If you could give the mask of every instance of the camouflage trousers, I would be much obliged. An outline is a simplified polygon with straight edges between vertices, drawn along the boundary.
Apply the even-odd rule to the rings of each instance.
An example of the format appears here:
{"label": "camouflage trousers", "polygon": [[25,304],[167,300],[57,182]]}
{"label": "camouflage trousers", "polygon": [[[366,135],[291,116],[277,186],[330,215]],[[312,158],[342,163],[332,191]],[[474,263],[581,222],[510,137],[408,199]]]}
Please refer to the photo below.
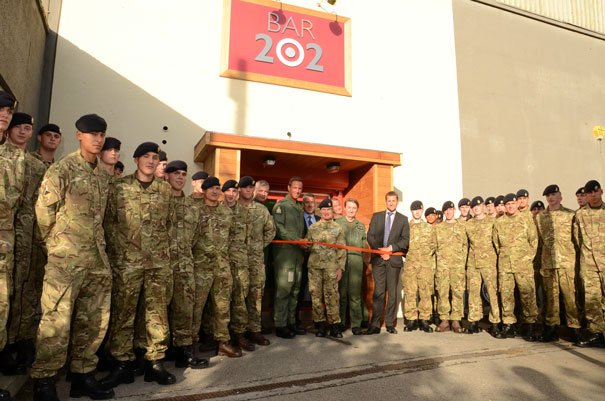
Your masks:
{"label": "camouflage trousers", "polygon": [[263,260],[259,259],[256,263],[252,260],[249,267],[249,290],[246,299],[246,304],[248,315],[248,331],[253,332],[261,332],[262,305],[262,301],[266,278],[265,273],[265,266]]}
{"label": "camouflage trousers", "polygon": [[[317,269],[309,267],[309,291],[311,296],[312,306],[312,318],[314,322],[322,322],[327,320],[328,324],[336,324],[341,322],[339,312],[339,299],[338,284],[336,280],[336,271],[332,269]],[[324,314],[324,301],[326,308],[326,314]]]}
{"label": "camouflage trousers", "polygon": [[493,268],[469,268],[467,272],[468,310],[468,322],[479,322],[483,317],[483,305],[481,295],[482,282],[486,289],[489,297],[490,310],[489,313],[489,319],[490,323],[500,323],[500,311],[497,290],[497,270],[495,265]]}
{"label": "camouflage trousers", "polygon": [[[438,295],[437,310],[440,320],[461,320],[464,313],[464,303],[463,299],[465,290],[465,270],[464,265],[461,267],[451,267],[444,269],[437,268],[435,279],[435,284]],[[451,303],[450,300],[450,291],[451,293]]]}
{"label": "camouflage trousers", "polygon": [[8,344],[14,344],[18,338],[23,338],[20,334],[22,328],[25,329],[25,325],[22,325],[22,320],[23,310],[29,304],[37,302],[32,299],[35,294],[34,292],[33,273],[30,278],[33,235],[33,225],[32,216],[28,214],[18,212],[15,221],[14,267],[13,268],[12,292],[9,323],[8,330]]}
{"label": "camouflage trousers", "polygon": [[434,283],[434,277],[432,268],[430,264],[424,265],[411,263],[407,262],[402,272],[404,293],[404,316],[406,320],[427,320],[431,317],[432,309],[431,296],[433,295]]}
{"label": "camouflage trousers", "polygon": [[112,281],[111,270],[102,263],[100,255],[94,251],[84,252],[80,249],[77,256],[69,257],[59,256],[49,250],[48,262],[45,269],[41,301],[42,317],[37,331],[35,360],[31,372],[31,377],[35,379],[53,377],[64,366],[69,348],[71,347],[70,371],[74,373],[88,373],[96,370],[97,360],[96,353],[104,337],[109,323]]}
{"label": "camouflage trousers", "polygon": [[521,306],[521,312],[520,319],[522,323],[535,323],[537,318],[538,313],[536,301],[536,295],[533,269],[530,264],[529,268],[520,269],[516,272],[499,272],[499,289],[501,297],[502,321],[505,324],[513,324],[518,322],[514,313],[515,307],[515,286],[519,290]]}
{"label": "camouflage trousers", "polygon": [[177,347],[192,345],[193,337],[192,329],[193,325],[193,320],[195,288],[194,268],[191,260],[182,259],[175,267],[173,264],[173,286],[172,297],[169,308],[169,319],[173,345]]}
{"label": "camouflage trousers", "polygon": [[605,333],[605,323],[603,311],[605,296],[605,272],[583,269],[582,267],[581,271],[584,284],[585,298],[585,313],[588,324],[589,331],[593,333]]}
{"label": "camouflage trousers", "polygon": [[4,348],[7,342],[7,326],[10,310],[10,300],[13,287],[12,282],[12,276],[14,261],[14,230],[0,230],[0,351]]}
{"label": "camouflage trousers", "polygon": [[274,308],[274,321],[276,327],[282,327],[296,324],[296,310],[302,277],[302,266],[304,253],[299,247],[292,245],[276,245],[273,251],[274,255],[273,265],[275,272],[275,284],[276,286]]}
{"label": "camouflage trousers", "polygon": [[546,303],[545,312],[545,324],[551,326],[556,326],[561,324],[560,319],[560,294],[562,295],[565,308],[567,326],[570,328],[580,328],[580,325],[576,303],[575,288],[575,271],[572,269],[543,269],[541,272],[543,285],[545,290],[545,299]]}
{"label": "camouflage trousers", "polygon": [[363,260],[361,255],[353,254],[348,254],[346,261],[346,268],[342,275],[342,277],[338,284],[340,301],[340,318],[341,322],[346,322],[347,310],[350,314],[351,328],[360,327],[363,316],[363,305],[361,297],[362,293],[363,267]]}
{"label": "camouflage trousers", "polygon": [[230,321],[229,328],[236,334],[242,334],[246,332],[248,324],[248,313],[246,301],[250,285],[249,280],[249,273],[247,265],[241,262],[235,262],[231,261],[231,271],[233,282],[230,307]]}
{"label": "camouflage trousers", "polygon": [[195,289],[195,297],[193,327],[193,336],[197,338],[197,333],[201,324],[202,313],[209,298],[210,299],[212,310],[212,332],[216,340],[220,342],[228,342],[230,338],[228,327],[230,320],[230,306],[233,281],[228,261],[221,258],[196,257],[194,267]]}
{"label": "camouflage trousers", "polygon": [[136,345],[147,350],[145,359],[152,361],[163,359],[168,345],[169,329],[167,305],[167,283],[169,283],[172,272],[169,267],[148,268],[130,265],[130,266],[116,266],[113,271],[114,281],[114,292],[112,302],[112,323],[109,344],[110,353],[117,361],[133,361],[135,357],[133,346],[135,342],[135,319],[138,319],[139,327],[145,327],[136,331],[146,333],[146,341],[143,345],[137,340]]}

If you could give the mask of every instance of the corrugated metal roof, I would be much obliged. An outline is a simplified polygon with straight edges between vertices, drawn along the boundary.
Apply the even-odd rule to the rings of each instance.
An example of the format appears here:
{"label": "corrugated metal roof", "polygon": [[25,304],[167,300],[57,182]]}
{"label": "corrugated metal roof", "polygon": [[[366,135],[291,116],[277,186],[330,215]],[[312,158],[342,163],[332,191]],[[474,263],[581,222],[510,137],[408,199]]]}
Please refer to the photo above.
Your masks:
{"label": "corrugated metal roof", "polygon": [[561,22],[577,26],[592,31],[605,34],[605,0],[496,0],[496,2]]}

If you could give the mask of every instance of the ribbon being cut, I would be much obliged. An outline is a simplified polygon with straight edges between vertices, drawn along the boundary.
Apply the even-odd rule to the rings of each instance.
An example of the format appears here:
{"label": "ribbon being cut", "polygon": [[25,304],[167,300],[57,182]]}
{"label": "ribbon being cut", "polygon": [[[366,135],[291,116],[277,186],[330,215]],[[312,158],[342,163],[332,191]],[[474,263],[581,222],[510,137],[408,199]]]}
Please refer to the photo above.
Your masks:
{"label": "ribbon being cut", "polygon": [[314,242],[306,240],[273,240],[272,243],[279,244],[305,245],[320,245],[330,247],[343,249],[348,250],[352,250],[366,253],[383,254],[387,254],[397,256],[405,256],[405,252],[399,252],[383,251],[365,248],[356,247],[338,244],[330,243],[318,242]]}

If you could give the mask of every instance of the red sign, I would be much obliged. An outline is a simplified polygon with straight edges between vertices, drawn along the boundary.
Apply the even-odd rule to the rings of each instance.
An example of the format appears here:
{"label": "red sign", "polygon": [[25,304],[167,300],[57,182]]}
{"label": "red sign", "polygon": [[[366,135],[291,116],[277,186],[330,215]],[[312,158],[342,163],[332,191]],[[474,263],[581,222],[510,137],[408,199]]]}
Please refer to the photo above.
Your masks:
{"label": "red sign", "polygon": [[225,10],[222,76],[301,88],[351,96],[350,57],[350,19],[333,14],[302,8],[268,0],[225,0]]}

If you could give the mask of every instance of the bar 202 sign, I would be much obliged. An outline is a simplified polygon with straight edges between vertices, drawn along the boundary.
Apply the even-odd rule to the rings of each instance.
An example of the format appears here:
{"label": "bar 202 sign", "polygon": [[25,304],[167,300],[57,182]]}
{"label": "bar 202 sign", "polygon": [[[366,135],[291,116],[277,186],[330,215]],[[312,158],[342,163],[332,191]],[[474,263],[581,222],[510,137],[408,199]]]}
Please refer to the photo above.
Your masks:
{"label": "bar 202 sign", "polygon": [[351,96],[350,38],[350,19],[341,16],[267,0],[224,0],[224,7],[222,69],[221,76],[312,90],[342,95]]}

